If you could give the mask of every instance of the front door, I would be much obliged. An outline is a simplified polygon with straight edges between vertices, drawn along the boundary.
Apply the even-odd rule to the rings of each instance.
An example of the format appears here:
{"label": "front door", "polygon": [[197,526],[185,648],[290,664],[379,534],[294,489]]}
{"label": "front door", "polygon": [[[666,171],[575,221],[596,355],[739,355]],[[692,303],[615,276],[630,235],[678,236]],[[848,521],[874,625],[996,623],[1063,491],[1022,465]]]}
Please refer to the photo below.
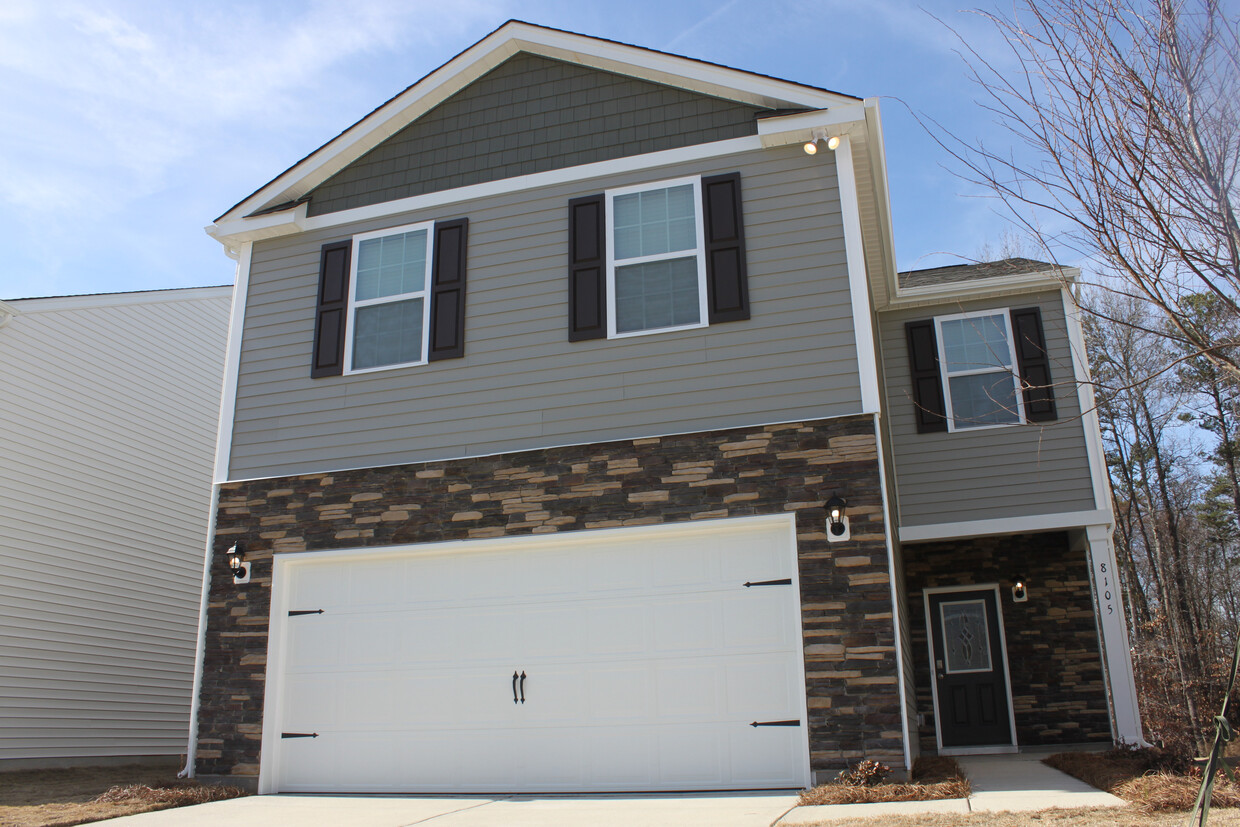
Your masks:
{"label": "front door", "polygon": [[1009,705],[1008,677],[996,588],[986,587],[982,589],[926,593],[933,671],[936,689],[938,731],[942,748],[982,747],[1013,744]]}

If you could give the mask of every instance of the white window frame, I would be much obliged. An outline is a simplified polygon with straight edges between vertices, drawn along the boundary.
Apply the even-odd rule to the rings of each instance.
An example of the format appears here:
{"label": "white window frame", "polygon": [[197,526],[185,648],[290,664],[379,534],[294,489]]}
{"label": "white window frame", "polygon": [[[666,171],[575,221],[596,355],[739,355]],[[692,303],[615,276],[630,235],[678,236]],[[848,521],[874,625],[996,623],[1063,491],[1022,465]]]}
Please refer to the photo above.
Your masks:
{"label": "white window frame", "polygon": [[[354,375],[424,365],[428,363],[432,269],[433,263],[434,221],[389,228],[360,234],[353,236],[350,259],[349,292],[346,320],[344,358],[344,375]],[[356,311],[360,308],[419,298],[423,298],[422,344],[420,360],[358,369],[353,369],[353,357]],[[427,239],[424,285],[423,290],[359,301],[356,296],[358,284],[357,273],[361,243],[370,240],[425,230]]]}
{"label": "white window frame", "polygon": [[[1023,391],[1019,375],[1019,367],[1016,356],[1010,309],[1004,307],[934,317],[937,353],[940,369],[940,380],[943,391],[948,432],[971,432],[1022,425],[1027,422],[1024,406]],[[1003,321],[1006,341],[1008,348],[1008,369],[1013,382],[1017,411],[1016,422],[957,427],[953,407],[950,384],[950,378],[964,376],[997,373],[1001,372],[1002,367],[990,367],[952,372],[948,370],[942,326],[944,322],[1001,315]]]}
{"label": "white window frame", "polygon": [[[605,237],[607,256],[606,285],[607,319],[608,339],[625,338],[701,328],[709,326],[703,213],[700,175],[605,190]],[[614,236],[614,201],[615,197],[676,187],[691,184],[693,191],[696,248],[691,253],[696,256],[697,266],[699,306],[699,323],[623,332],[616,332],[616,316],[615,276],[617,267],[673,259],[688,258],[691,251],[687,250],[616,260]]]}

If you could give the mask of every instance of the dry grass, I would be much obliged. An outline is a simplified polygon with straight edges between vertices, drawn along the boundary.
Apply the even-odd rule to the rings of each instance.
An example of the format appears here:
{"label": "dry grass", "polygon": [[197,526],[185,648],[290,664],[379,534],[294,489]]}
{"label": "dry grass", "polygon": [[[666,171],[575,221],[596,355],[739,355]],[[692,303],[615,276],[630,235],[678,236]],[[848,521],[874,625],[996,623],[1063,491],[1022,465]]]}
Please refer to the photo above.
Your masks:
{"label": "dry grass", "polygon": [[799,801],[800,805],[824,805],[912,801],[926,801],[969,797],[971,791],[968,781],[964,778],[957,763],[949,757],[918,758],[914,766],[910,783],[880,783],[872,786],[850,785],[835,783],[825,784],[802,792]]}
{"label": "dry grass", "polygon": [[[1102,809],[1075,809],[1071,810],[1047,810],[1024,813],[996,813],[980,812],[968,814],[920,814],[913,816],[884,816],[861,819],[855,818],[820,822],[821,827],[1184,827],[1184,813],[1145,813],[1128,810]],[[1240,812],[1227,810],[1216,812],[1212,810],[1209,819],[1210,827],[1240,827]]]}
{"label": "dry grass", "polygon": [[[1137,750],[1117,749],[1104,753],[1061,753],[1048,757],[1044,763],[1119,797],[1146,812],[1180,812],[1192,810],[1201,782],[1199,774],[1187,773],[1170,758],[1158,750]],[[1240,808],[1240,789],[1220,776],[1215,785],[1211,801],[1212,808]]]}
{"label": "dry grass", "polygon": [[0,773],[0,824],[4,827],[67,827],[127,815],[243,795],[242,791],[235,788],[208,787],[194,782],[177,781],[175,767],[155,765],[128,765],[123,766],[21,771]]}

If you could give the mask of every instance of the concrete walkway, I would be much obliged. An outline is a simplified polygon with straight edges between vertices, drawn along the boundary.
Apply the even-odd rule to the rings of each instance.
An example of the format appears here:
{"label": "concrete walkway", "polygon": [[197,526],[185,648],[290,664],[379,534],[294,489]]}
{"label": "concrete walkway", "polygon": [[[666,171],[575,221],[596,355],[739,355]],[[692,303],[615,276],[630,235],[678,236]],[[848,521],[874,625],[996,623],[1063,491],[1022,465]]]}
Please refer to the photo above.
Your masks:
{"label": "concrete walkway", "polygon": [[1122,799],[1097,789],[1042,763],[1045,752],[1020,754],[957,757],[957,761],[972,787],[971,798],[926,802],[898,802],[892,803],[797,807],[778,821],[779,827],[816,824],[825,822],[895,815],[916,815],[922,813],[958,813],[1090,808],[1127,806]]}
{"label": "concrete walkway", "polygon": [[939,801],[797,807],[797,796],[785,793],[735,793],[664,795],[463,797],[429,796],[322,796],[300,795],[257,796],[113,819],[105,823],[119,827],[343,827],[409,827],[430,822],[436,827],[628,827],[789,827],[880,816],[1126,806],[1121,799],[1095,789],[1041,763],[1042,753],[961,757],[957,759],[974,790],[971,798]]}

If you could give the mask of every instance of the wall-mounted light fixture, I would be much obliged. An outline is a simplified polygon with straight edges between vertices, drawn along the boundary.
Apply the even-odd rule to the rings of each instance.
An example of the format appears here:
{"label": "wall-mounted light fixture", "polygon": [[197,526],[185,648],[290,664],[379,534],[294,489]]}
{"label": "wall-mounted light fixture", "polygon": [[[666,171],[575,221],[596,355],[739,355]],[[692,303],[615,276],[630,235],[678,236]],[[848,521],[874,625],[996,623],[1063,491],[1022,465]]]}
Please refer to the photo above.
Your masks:
{"label": "wall-mounted light fixture", "polygon": [[818,150],[817,143],[823,140],[826,144],[828,149],[833,150],[837,149],[840,143],[840,137],[829,135],[826,129],[818,128],[811,131],[811,140],[804,144],[803,148],[806,154],[812,155],[816,154]]}
{"label": "wall-mounted light fixture", "polygon": [[1013,602],[1027,602],[1028,596],[1026,582],[1026,578],[1022,576],[1015,577],[1011,590]]}
{"label": "wall-mounted light fixture", "polygon": [[226,551],[227,559],[229,567],[232,572],[234,584],[244,584],[250,582],[252,563],[246,562],[244,548],[239,541]]}
{"label": "wall-mounted light fixture", "polygon": [[827,520],[827,538],[829,542],[841,542],[849,540],[851,535],[849,521],[845,511],[847,504],[846,500],[834,494],[825,504]]}

